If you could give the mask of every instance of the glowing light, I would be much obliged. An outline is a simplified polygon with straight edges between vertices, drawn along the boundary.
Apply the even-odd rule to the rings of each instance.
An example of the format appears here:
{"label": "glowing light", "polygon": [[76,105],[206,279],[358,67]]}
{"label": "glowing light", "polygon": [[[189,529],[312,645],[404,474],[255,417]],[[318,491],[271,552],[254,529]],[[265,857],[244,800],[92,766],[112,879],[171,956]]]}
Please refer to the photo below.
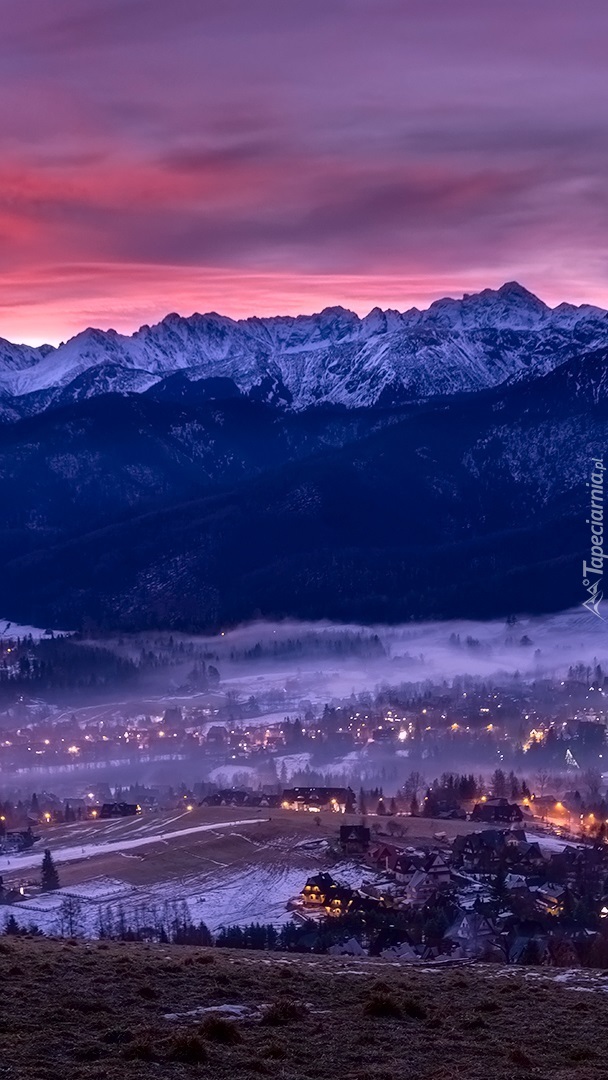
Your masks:
{"label": "glowing light", "polygon": [[403,730],[400,730],[398,734],[398,740],[404,742],[407,738],[407,731]]}
{"label": "glowing light", "polygon": [[192,804],[188,804],[186,808],[188,812],[189,811],[192,811],[194,808]]}
{"label": "glowing light", "polygon": [[79,753],[79,747],[75,745],[71,745],[73,746],[68,747],[68,753],[69,753],[74,755]]}

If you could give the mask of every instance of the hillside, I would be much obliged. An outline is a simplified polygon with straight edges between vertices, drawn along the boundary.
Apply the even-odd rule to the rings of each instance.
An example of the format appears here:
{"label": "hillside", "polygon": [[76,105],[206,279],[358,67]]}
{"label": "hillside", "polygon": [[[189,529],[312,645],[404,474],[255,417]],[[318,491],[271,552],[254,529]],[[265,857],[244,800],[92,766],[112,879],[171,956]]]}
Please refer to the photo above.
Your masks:
{"label": "hillside", "polygon": [[8,507],[2,536],[8,571],[2,585],[2,607],[8,616],[35,625],[120,627],[128,629],[164,626],[208,631],[250,618],[291,616],[372,622],[465,616],[487,618],[515,612],[540,613],[568,608],[580,601],[580,558],[586,541],[581,502],[591,457],[606,440],[605,350],[575,359],[534,381],[396,410],[280,415],[242,401],[193,408],[112,397],[11,425],[0,440],[2,502]]}
{"label": "hillside", "polygon": [[[599,1080],[606,1072],[608,1002],[604,975],[543,969],[514,970],[487,967],[419,968],[414,971],[382,961],[212,950],[182,946],[69,942],[2,937],[0,941],[0,976],[4,991],[0,1005],[1,1074],[15,1080],[147,1080],[151,1077],[247,1078],[267,1075],[286,1080],[318,1080],[332,1076],[347,1076],[353,1080],[453,1080],[485,1080],[489,1074],[500,1079],[540,1077],[556,1080]],[[53,986],[51,994],[42,994],[42,986]]]}

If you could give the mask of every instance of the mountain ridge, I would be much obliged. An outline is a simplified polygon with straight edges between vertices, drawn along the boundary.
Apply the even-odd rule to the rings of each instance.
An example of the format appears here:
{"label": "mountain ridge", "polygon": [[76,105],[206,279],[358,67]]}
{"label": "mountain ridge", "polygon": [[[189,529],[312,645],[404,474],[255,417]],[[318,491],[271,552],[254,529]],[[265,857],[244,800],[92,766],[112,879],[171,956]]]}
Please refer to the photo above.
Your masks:
{"label": "mountain ridge", "polygon": [[512,380],[532,378],[544,374],[575,355],[608,345],[608,312],[590,305],[561,304],[553,309],[516,282],[507,282],[497,290],[487,289],[457,299],[440,297],[423,310],[412,308],[403,312],[374,308],[364,317],[336,305],[311,315],[257,317],[235,320],[214,312],[183,317],[173,312],[153,326],[145,324],[130,336],[89,327],[59,347],[15,345],[0,339],[0,417],[7,421],[60,404],[109,392],[144,393],[167,377],[181,373],[193,382],[211,378],[231,380],[240,393],[298,412],[320,403],[354,408],[413,401],[435,396],[485,389]]}

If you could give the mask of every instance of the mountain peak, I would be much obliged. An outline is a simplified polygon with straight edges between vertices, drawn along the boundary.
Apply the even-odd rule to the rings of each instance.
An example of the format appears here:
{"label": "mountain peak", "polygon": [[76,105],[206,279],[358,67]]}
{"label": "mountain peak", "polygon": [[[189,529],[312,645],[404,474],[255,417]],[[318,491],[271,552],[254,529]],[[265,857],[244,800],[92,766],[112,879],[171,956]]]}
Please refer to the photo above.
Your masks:
{"label": "mountain peak", "polygon": [[546,306],[536,295],[516,281],[510,281],[505,283],[496,290],[498,295],[511,297],[515,299],[519,299],[529,301]]}
{"label": "mountain peak", "polygon": [[550,313],[550,309],[538,297],[515,281],[505,283],[497,289],[488,288],[476,293],[467,293],[459,300],[452,298],[444,298],[433,302],[426,313],[422,312],[422,318],[431,317],[439,326],[451,327],[456,330],[495,329],[508,328],[514,330],[532,329],[539,326]]}

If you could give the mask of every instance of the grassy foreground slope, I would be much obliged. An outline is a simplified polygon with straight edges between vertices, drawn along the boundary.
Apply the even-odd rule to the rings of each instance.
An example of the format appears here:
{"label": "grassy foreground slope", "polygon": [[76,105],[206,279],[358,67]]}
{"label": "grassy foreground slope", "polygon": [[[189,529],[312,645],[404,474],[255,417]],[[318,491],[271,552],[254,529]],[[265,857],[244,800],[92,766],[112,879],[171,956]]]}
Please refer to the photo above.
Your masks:
{"label": "grassy foreground slope", "polygon": [[[202,1077],[216,1080],[268,1076],[283,1080],[312,1080],[343,1077],[353,1080],[432,1080],[530,1077],[557,1080],[589,1080],[606,1076],[608,1048],[608,979],[599,973],[567,973],[537,969],[501,969],[481,966],[413,970],[380,961],[209,950],[175,946],[16,939],[0,938],[0,1076],[15,1080],[128,1080]],[[241,1007],[238,1015],[202,1011],[221,1005]]]}

